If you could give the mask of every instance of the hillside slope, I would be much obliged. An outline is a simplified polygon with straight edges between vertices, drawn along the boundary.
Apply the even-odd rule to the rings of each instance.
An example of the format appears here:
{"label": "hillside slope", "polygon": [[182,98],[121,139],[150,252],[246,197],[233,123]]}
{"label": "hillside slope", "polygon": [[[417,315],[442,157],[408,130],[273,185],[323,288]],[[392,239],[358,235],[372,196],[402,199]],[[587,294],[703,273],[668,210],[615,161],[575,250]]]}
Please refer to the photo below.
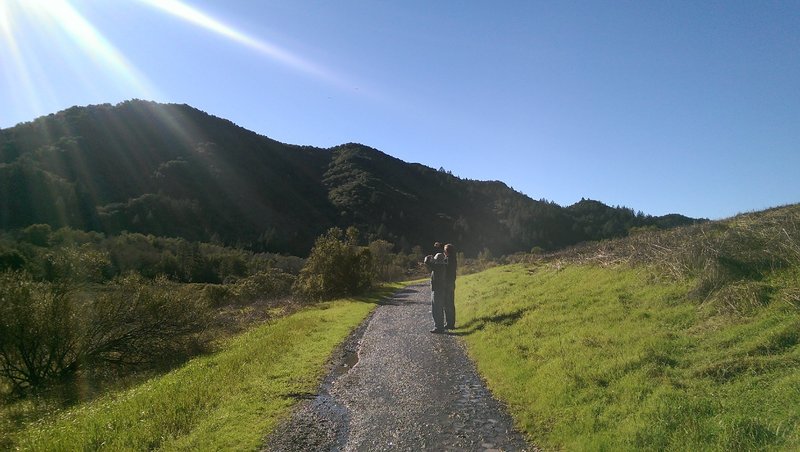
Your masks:
{"label": "hillside slope", "polygon": [[698,226],[640,234],[630,238],[580,247],[523,264],[501,267],[460,279],[456,295],[461,325],[457,333],[465,337],[469,351],[493,392],[508,404],[518,424],[533,443],[546,449],[587,450],[797,450],[800,446],[800,204]]}
{"label": "hillside slope", "polygon": [[487,248],[497,255],[536,248],[554,249],[586,240],[624,236],[632,227],[681,225],[695,221],[679,215],[666,219],[636,214],[630,209],[610,207],[595,201],[583,201],[568,208],[530,198],[501,183],[466,180],[417,164],[410,164],[363,145],[348,144],[328,149],[296,146],[280,143],[188,106],[137,101],[72,108],[0,131],[0,229],[15,229],[38,223],[100,231],[115,234],[123,230],[198,240],[214,240],[251,249],[305,255],[316,237],[330,227],[357,225],[369,239],[384,238],[407,250],[416,245],[426,247],[435,240],[455,241],[469,255]]}

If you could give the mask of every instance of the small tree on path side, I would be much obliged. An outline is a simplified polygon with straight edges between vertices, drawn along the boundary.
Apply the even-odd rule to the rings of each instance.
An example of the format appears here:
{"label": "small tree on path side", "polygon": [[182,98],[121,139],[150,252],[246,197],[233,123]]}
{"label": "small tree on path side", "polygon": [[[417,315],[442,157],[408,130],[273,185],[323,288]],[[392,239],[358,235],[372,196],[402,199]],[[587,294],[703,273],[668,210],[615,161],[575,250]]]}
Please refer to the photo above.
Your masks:
{"label": "small tree on path side", "polygon": [[373,275],[372,266],[372,257],[369,249],[357,245],[358,232],[356,228],[350,227],[345,233],[339,228],[333,228],[317,238],[314,246],[299,276],[294,285],[294,293],[305,300],[326,300],[360,293],[371,287]]}

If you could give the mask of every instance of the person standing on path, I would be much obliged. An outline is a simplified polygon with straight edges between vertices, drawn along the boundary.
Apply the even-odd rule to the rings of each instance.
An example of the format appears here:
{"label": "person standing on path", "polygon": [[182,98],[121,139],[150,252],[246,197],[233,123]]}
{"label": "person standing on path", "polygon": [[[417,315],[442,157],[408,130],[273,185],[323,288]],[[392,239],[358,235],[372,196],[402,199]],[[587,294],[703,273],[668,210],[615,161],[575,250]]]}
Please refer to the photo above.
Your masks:
{"label": "person standing on path", "polygon": [[454,247],[451,243],[444,246],[444,252],[447,264],[445,267],[445,284],[444,311],[445,323],[444,328],[448,330],[456,329],[456,314],[454,298],[457,267],[457,260]]}
{"label": "person standing on path", "polygon": [[424,262],[431,272],[431,311],[434,324],[434,328],[430,333],[441,333],[445,332],[445,304],[447,296],[447,284],[446,275],[447,263],[445,254],[441,253],[437,253],[434,255],[429,255],[425,257]]}

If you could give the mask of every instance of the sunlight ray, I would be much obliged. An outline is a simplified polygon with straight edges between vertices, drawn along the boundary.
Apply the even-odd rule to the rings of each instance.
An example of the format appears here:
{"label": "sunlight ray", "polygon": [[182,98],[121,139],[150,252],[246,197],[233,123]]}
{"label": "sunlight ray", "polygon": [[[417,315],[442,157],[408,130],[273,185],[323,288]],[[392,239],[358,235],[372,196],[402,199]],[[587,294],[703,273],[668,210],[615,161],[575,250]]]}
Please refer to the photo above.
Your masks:
{"label": "sunlight ray", "polygon": [[[98,86],[109,81],[131,98],[140,97],[151,98],[160,97],[144,75],[139,72],[114,45],[67,0],[0,0],[0,56],[3,60],[2,68],[9,87],[16,87],[11,92],[14,105],[6,107],[32,110],[37,114],[45,114],[46,105],[56,104],[66,93],[56,93],[51,78],[55,75],[47,69],[51,66],[47,58],[27,50],[37,40],[46,43],[68,71],[81,82],[81,88],[98,94],[102,92]],[[154,114],[159,117],[159,121],[175,132],[188,146],[195,145],[183,128],[172,118],[156,110]],[[20,39],[26,27],[35,32],[24,39]],[[87,66],[87,59],[100,69],[94,70]],[[43,133],[50,133],[45,125]],[[125,134],[117,134],[124,139]]]}
{"label": "sunlight ray", "polygon": [[5,38],[11,34],[10,29],[10,25],[8,8],[9,6],[4,2],[0,2],[0,30]]}
{"label": "sunlight ray", "polygon": [[[103,34],[77,10],[69,0],[1,0],[0,5],[0,56],[3,60],[2,68],[13,104],[6,107],[29,110],[36,114],[42,114],[69,93],[57,92],[54,78],[61,75],[52,71],[54,65],[53,56],[44,56],[33,51],[37,43],[48,46],[51,54],[56,56],[70,75],[77,78],[83,89],[98,95],[102,92],[102,85],[110,83],[129,97],[157,97],[157,92],[148,81]],[[94,70],[87,66],[87,61],[100,69]]]}
{"label": "sunlight ray", "polygon": [[15,38],[9,9],[11,5],[5,2],[0,2],[0,56],[3,62],[2,71],[8,87],[18,87],[8,92],[17,104],[30,103],[38,111],[42,111],[42,103],[33,82],[33,78],[31,73]]}
{"label": "sunlight ray", "polygon": [[140,94],[149,95],[154,92],[145,79],[108,40],[66,0],[32,0],[32,4],[38,4],[37,10],[50,17],[54,22],[99,63],[107,66],[132,87],[136,89]]}
{"label": "sunlight ray", "polygon": [[292,68],[327,81],[342,84],[339,80],[328,71],[277,46],[247,35],[195,8],[179,0],[139,0],[146,4],[229,39],[244,45]]}

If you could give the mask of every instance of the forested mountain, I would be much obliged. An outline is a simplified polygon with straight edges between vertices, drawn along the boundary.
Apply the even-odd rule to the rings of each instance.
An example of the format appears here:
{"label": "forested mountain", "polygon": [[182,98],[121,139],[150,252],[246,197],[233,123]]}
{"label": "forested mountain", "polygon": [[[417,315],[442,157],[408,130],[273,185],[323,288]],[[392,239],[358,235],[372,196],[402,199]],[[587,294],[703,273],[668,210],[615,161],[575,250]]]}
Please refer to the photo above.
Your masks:
{"label": "forested mountain", "polygon": [[418,244],[426,249],[435,240],[455,242],[469,255],[488,248],[495,255],[534,248],[553,249],[583,241],[623,236],[634,227],[669,227],[697,221],[680,215],[653,217],[587,200],[565,208],[551,202],[536,201],[496,181],[488,182],[467,180],[418,164],[410,164],[358,143],[324,149],[283,144],[186,105],[164,104],[136,100],[119,104],[75,107],[0,131],[0,229],[15,229],[38,223],[100,231],[109,234],[125,231],[224,243],[256,250],[306,255],[316,237],[330,227],[356,225],[368,239],[386,239],[405,251]]}

